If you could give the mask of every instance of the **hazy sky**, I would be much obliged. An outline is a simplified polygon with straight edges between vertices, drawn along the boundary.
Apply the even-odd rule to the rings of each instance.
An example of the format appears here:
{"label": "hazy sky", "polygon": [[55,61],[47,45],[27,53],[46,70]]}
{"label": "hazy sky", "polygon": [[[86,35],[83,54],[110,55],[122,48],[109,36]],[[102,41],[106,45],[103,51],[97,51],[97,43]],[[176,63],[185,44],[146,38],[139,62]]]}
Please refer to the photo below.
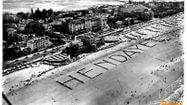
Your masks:
{"label": "hazy sky", "polygon": [[[29,11],[30,11],[31,8],[39,8],[43,9],[44,8],[48,9],[51,8],[55,10],[67,10],[78,9],[82,9],[90,7],[94,5],[101,4],[109,4],[116,5],[120,4],[119,0],[3,0],[3,11],[13,12],[17,12],[24,11],[22,12]],[[142,0],[131,0],[134,1],[144,1]],[[175,1],[173,0],[164,0],[167,1]],[[181,0],[175,0],[178,1],[183,1]],[[125,1],[129,1],[127,0],[122,0]],[[150,0],[145,0],[148,1],[152,1]]]}

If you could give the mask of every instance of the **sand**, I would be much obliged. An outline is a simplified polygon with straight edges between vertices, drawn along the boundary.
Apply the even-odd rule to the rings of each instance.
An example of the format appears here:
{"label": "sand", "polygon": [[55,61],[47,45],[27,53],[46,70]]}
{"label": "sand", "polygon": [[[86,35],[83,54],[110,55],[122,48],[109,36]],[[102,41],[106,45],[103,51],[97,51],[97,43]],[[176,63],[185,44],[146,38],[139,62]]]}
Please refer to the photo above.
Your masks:
{"label": "sand", "polygon": [[[47,79],[40,81],[40,82],[20,90],[16,91],[11,94],[7,94],[10,101],[16,105],[51,105],[53,102],[53,105],[61,105],[62,103],[66,105],[72,105],[73,103],[77,105],[112,105],[116,103],[124,105],[129,102],[129,105],[138,105],[140,99],[140,105],[145,105],[151,103],[150,101],[159,99],[159,95],[158,93],[160,88],[166,87],[168,85],[159,77],[151,74],[152,71],[157,70],[158,67],[166,63],[155,58],[172,58],[174,56],[166,54],[172,52],[179,52],[173,45],[175,43],[169,43],[162,45],[158,45],[138,55],[124,63],[108,71],[95,79],[91,79],[85,82],[85,84],[81,84],[77,86],[72,90],[70,90],[60,85],[53,80],[55,79]],[[165,52],[165,54],[161,54],[159,57],[157,51],[159,47],[160,52]],[[150,58],[150,54],[156,55]],[[177,77],[174,74],[170,77]],[[152,99],[148,96],[154,96]],[[177,69],[177,73],[182,71],[178,70]],[[153,94],[157,94],[156,96]]]}
{"label": "sand", "polygon": [[[127,62],[120,63],[116,61],[112,61],[109,57],[114,54],[121,54],[124,49],[128,46],[122,43],[115,47],[98,52],[90,55],[78,61],[66,66],[58,68],[52,71],[48,72],[42,77],[43,79],[30,85],[16,90],[7,94],[6,94],[9,100],[16,105],[61,105],[62,103],[65,105],[111,105],[116,104],[127,105],[125,104],[134,105],[138,104],[143,105],[150,104],[155,101],[158,103],[161,99],[166,97],[160,97],[159,92],[161,88],[166,88],[169,84],[173,82],[182,75],[183,69],[181,66],[183,61],[179,60],[173,63],[170,62],[172,58],[177,59],[183,54],[181,45],[179,43],[179,39],[177,38],[170,41],[160,43],[153,41],[147,41],[143,42],[154,47],[139,47],[143,49],[143,50],[136,54],[128,58]],[[68,75],[73,76],[83,81],[83,83],[75,81],[67,83],[72,88],[72,90],[65,87],[58,83],[59,82],[63,83],[65,79],[69,78]],[[106,70],[93,65],[104,60],[109,60],[115,64],[106,65],[102,65],[110,69]],[[176,69],[174,72],[167,72],[171,70],[164,71],[164,75],[161,75],[159,68],[162,65],[172,65],[172,71],[174,67]],[[96,78],[88,78],[76,73],[85,66],[87,68],[84,70],[94,69],[91,71],[85,75],[93,77],[97,76]],[[25,74],[25,78],[28,79],[31,77]],[[127,49],[134,49],[135,47],[131,46],[131,47]],[[167,83],[163,77],[167,77]],[[128,45],[132,45],[136,43],[132,43]],[[122,60],[120,57],[118,60]],[[99,74],[98,76],[95,74]]]}

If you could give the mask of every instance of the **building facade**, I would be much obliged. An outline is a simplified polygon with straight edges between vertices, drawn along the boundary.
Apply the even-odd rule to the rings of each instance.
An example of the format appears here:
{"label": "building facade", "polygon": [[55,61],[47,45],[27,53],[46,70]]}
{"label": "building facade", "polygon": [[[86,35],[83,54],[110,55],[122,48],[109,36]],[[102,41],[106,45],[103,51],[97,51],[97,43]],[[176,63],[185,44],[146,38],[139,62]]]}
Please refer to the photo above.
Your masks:
{"label": "building facade", "polygon": [[[78,19],[70,21],[69,25],[68,23],[69,33],[73,34],[82,33],[84,32],[86,28],[85,27],[85,20],[83,19]],[[86,27],[88,24],[87,22],[87,24]]]}
{"label": "building facade", "polygon": [[48,47],[52,45],[53,44],[49,41],[49,37],[47,36],[43,36],[45,37],[38,37],[31,39],[27,41],[27,47],[31,49],[31,51],[38,50],[40,50]]}
{"label": "building facade", "polygon": [[83,32],[95,31],[100,30],[105,27],[106,23],[107,23],[107,19],[104,17],[97,16],[99,17],[94,16],[96,17],[91,17],[81,18],[74,20],[70,21],[70,23],[68,25],[69,33],[72,34],[85,33]]}

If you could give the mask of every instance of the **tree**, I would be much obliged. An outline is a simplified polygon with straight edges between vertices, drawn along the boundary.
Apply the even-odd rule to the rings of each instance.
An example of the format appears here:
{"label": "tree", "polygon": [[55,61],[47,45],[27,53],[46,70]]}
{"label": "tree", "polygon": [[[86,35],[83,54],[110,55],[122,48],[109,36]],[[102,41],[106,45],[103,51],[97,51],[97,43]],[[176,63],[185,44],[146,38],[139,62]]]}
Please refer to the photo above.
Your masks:
{"label": "tree", "polygon": [[23,12],[18,12],[17,15],[18,18],[23,19],[28,19],[28,14]]}
{"label": "tree", "polygon": [[114,16],[109,16],[107,23],[111,28],[114,28],[115,26],[115,22],[116,24],[117,18]]}
{"label": "tree", "polygon": [[27,48],[22,51],[24,55],[30,54],[31,52],[31,48]]}
{"label": "tree", "polygon": [[7,30],[8,26],[4,24],[3,25],[3,40],[7,41],[8,39],[8,34]]}
{"label": "tree", "polygon": [[70,55],[71,58],[76,57],[80,54],[80,50],[78,44],[74,44],[70,43],[70,46],[65,48],[65,51],[64,52],[69,55]]}
{"label": "tree", "polygon": [[51,9],[50,8],[47,12],[49,17],[53,14],[53,10]]}
{"label": "tree", "polygon": [[104,41],[103,37],[102,39],[99,40],[96,44],[96,46],[97,48],[105,44]]}
{"label": "tree", "polygon": [[44,19],[47,18],[47,10],[45,9],[43,9],[42,13],[42,17],[40,18]]}
{"label": "tree", "polygon": [[68,26],[68,22],[70,21],[62,21],[62,30],[63,28],[62,32],[64,33],[68,33],[69,31]]}
{"label": "tree", "polygon": [[89,39],[87,38],[82,38],[81,41],[82,41],[84,46],[90,46],[91,44]]}
{"label": "tree", "polygon": [[44,25],[43,27],[41,23],[40,25],[40,23],[36,21],[34,21],[30,22],[30,23],[26,25],[24,32],[27,34],[35,34],[41,36],[43,35],[45,30],[44,27]]}
{"label": "tree", "polygon": [[16,15],[8,13],[3,13],[3,24],[8,23],[18,23],[19,21],[19,19]]}
{"label": "tree", "polygon": [[95,51],[96,51],[96,46],[92,45],[89,39],[87,38],[82,38],[81,40],[83,43],[83,47],[81,51],[81,52],[85,53],[89,53]]}
{"label": "tree", "polygon": [[34,19],[40,19],[41,17],[41,12],[38,7],[37,10],[36,10],[34,15]]}

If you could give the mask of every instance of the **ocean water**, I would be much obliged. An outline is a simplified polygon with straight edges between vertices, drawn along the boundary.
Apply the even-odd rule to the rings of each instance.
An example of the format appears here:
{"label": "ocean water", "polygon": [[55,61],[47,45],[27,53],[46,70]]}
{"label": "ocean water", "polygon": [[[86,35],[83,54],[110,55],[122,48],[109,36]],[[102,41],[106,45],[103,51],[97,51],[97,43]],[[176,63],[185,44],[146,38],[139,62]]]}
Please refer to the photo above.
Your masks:
{"label": "ocean water", "polygon": [[123,3],[119,1],[121,0],[3,0],[3,11],[6,12],[11,12],[15,13],[18,12],[26,12],[31,10],[31,8],[36,9],[36,8],[40,8],[43,9],[43,8],[47,9],[51,8],[56,11],[59,10],[71,10],[84,9],[90,7],[94,5],[103,4],[105,4],[118,5]]}
{"label": "ocean water", "polygon": [[[12,13],[21,12],[26,12],[31,10],[32,7],[34,9],[39,8],[44,9],[49,9],[51,8],[56,11],[61,10],[72,10],[85,9],[91,7],[91,6],[100,4],[100,5],[104,4],[108,4],[115,5],[123,4],[123,3],[119,1],[130,1],[128,0],[3,0],[3,11],[6,12],[14,12]],[[157,0],[160,1],[185,1],[183,0]],[[148,2],[153,0],[131,0],[134,1],[144,1]]]}

